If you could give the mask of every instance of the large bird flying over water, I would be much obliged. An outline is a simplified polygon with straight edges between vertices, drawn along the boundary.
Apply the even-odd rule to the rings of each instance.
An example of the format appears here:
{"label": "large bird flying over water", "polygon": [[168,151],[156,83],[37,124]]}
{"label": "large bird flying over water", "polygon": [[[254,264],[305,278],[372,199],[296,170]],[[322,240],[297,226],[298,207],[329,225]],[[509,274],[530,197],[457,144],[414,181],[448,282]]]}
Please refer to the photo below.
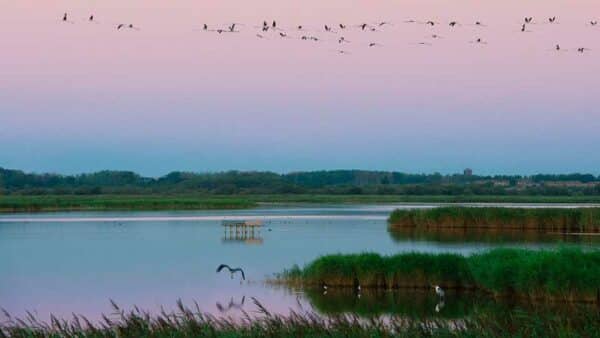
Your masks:
{"label": "large bird flying over water", "polygon": [[236,272],[240,272],[242,276],[242,279],[245,280],[245,275],[244,271],[240,268],[232,268],[228,265],[226,264],[222,264],[218,266],[216,272],[218,273],[222,271],[224,269],[228,269],[231,275],[232,280],[234,276],[234,275]]}

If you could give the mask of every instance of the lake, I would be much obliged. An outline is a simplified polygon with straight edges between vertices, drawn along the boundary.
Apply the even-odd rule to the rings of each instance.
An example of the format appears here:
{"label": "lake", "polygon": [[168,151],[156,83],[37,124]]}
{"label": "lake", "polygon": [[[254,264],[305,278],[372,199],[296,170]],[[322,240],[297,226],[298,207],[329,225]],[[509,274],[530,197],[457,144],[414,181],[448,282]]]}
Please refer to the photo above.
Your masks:
{"label": "lake", "polygon": [[[333,292],[327,297],[313,291],[295,290],[265,284],[267,278],[295,264],[302,265],[323,254],[338,253],[354,253],[367,251],[389,254],[409,251],[471,253],[499,246],[538,248],[550,248],[566,244],[597,247],[597,239],[555,235],[485,234],[470,235],[446,233],[388,233],[386,219],[394,208],[429,208],[435,205],[329,205],[320,207],[299,205],[265,206],[252,210],[145,212],[84,212],[0,215],[0,306],[14,315],[22,316],[28,309],[44,320],[52,313],[60,317],[69,317],[73,312],[94,319],[111,312],[110,299],[127,309],[135,305],[147,310],[174,309],[176,300],[180,299],[188,305],[198,302],[201,310],[218,315],[240,316],[240,304],[244,300],[243,308],[248,311],[254,310],[249,297],[255,297],[271,311],[284,314],[300,307],[324,313],[339,311],[366,311],[387,313],[389,308],[434,315],[466,312],[476,298],[468,295],[450,296],[440,310],[432,292],[414,297],[402,291],[392,295],[366,294],[360,299],[352,300],[353,295]],[[237,234],[226,231],[220,222],[225,219],[263,219],[264,226],[253,234]],[[226,271],[218,274],[214,271],[220,262],[244,268],[248,282],[241,284],[237,275],[233,280]]]}

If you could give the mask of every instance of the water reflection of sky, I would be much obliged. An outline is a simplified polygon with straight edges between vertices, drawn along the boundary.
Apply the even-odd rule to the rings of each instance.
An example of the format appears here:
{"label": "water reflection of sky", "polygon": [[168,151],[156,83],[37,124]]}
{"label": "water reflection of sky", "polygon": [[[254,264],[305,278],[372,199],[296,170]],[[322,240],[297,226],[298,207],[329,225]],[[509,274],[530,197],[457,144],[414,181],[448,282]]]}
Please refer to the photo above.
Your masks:
{"label": "water reflection of sky", "polygon": [[[202,310],[218,314],[217,302],[226,305],[232,299],[238,303],[245,295],[248,305],[250,297],[256,297],[272,311],[284,313],[298,306],[297,294],[289,290],[264,285],[265,278],[295,264],[302,265],[322,254],[370,251],[388,254],[410,251],[470,253],[495,246],[553,247],[562,242],[554,241],[529,241],[509,240],[498,242],[482,240],[452,241],[410,236],[390,237],[385,220],[392,206],[334,206],[323,208],[266,208],[236,211],[160,212],[109,212],[3,215],[0,224],[0,306],[17,315],[33,309],[44,319],[50,312],[68,317],[73,312],[95,318],[102,312],[110,312],[109,298],[125,306],[137,305],[150,310],[159,310],[161,305],[174,309],[176,299],[181,298],[185,304],[192,305],[194,300],[198,302]],[[223,218],[259,216],[265,219],[265,226],[254,236],[262,238],[262,243],[228,245],[223,242],[225,232],[220,222]],[[215,269],[221,262],[245,268],[248,283],[240,284],[238,279],[231,279],[228,273],[216,274]],[[301,303],[308,304],[301,296]]]}

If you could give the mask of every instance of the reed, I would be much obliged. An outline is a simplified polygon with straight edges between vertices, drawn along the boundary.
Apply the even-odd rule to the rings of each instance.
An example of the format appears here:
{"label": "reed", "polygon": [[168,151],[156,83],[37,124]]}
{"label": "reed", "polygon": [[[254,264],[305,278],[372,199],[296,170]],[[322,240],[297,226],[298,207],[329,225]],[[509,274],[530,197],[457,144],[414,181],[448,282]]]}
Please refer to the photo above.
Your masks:
{"label": "reed", "polygon": [[0,212],[29,212],[52,211],[95,211],[118,210],[189,210],[212,209],[235,209],[255,207],[257,203],[241,198],[224,197],[182,196],[184,197],[155,195],[139,196],[103,195],[91,196],[56,195],[54,196],[6,196],[0,197]]}
{"label": "reed", "polygon": [[500,296],[524,297],[528,298],[596,302],[600,301],[600,250],[586,251],[573,248],[562,248],[557,250],[541,251],[518,249],[496,249],[467,257],[454,254],[405,253],[392,256],[382,256],[371,253],[344,255],[339,254],[323,256],[301,268],[296,267],[279,276],[279,281],[306,286],[356,287],[384,289],[405,288],[428,288],[432,285],[440,285],[446,289],[465,289],[478,290]]}
{"label": "reed", "polygon": [[296,312],[292,311],[286,316],[272,314],[261,304],[254,300],[260,314],[251,316],[244,311],[244,317],[239,320],[228,318],[218,318],[200,311],[198,304],[194,308],[186,307],[179,301],[177,311],[153,314],[137,309],[126,311],[114,304],[115,312],[99,322],[93,322],[82,316],[75,315],[69,320],[52,317],[49,323],[39,320],[30,313],[24,318],[14,318],[5,312],[6,318],[0,323],[0,337],[24,338],[69,337],[91,338],[110,337],[152,337],[156,338],[173,337],[349,337],[506,337],[520,336],[525,337],[598,337],[600,333],[600,312],[573,309],[569,316],[561,316],[549,311],[522,312],[517,309],[506,313],[482,312],[473,314],[463,319],[431,319],[409,318],[400,316],[363,318],[353,315],[323,316],[309,311]]}
{"label": "reed", "polygon": [[547,232],[600,232],[600,208],[513,208],[491,207],[439,207],[441,208],[404,210],[397,209],[392,212],[388,220],[391,228],[408,227],[429,229],[434,228],[472,228],[495,229],[508,229],[531,230]]}

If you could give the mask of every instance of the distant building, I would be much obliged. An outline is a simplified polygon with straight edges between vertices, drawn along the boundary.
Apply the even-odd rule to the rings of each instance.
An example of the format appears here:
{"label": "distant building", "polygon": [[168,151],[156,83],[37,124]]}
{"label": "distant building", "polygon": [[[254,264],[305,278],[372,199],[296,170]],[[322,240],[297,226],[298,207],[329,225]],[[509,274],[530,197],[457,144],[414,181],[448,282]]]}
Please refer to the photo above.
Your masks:
{"label": "distant building", "polygon": [[468,168],[465,168],[463,172],[464,176],[472,176],[473,174],[473,173],[472,169]]}

